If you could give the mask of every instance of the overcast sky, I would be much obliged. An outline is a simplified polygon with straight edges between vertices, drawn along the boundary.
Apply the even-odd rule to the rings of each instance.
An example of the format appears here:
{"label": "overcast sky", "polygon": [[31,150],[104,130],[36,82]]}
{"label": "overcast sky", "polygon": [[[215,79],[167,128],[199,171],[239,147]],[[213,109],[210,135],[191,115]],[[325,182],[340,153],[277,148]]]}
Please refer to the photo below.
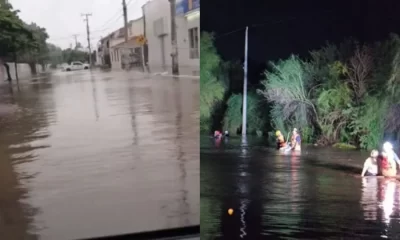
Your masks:
{"label": "overcast sky", "polygon": [[[13,5],[14,9],[19,9],[21,18],[26,22],[35,22],[40,26],[45,28],[50,37],[48,42],[55,44],[63,48],[67,48],[75,42],[73,35],[79,33],[78,40],[84,47],[87,47],[86,24],[83,20],[81,13],[93,13],[89,19],[91,34],[91,42],[92,46],[96,46],[99,39],[111,32],[123,26],[122,7],[122,0],[10,0],[9,2]],[[142,16],[142,5],[148,0],[126,0],[128,7],[128,21]]]}

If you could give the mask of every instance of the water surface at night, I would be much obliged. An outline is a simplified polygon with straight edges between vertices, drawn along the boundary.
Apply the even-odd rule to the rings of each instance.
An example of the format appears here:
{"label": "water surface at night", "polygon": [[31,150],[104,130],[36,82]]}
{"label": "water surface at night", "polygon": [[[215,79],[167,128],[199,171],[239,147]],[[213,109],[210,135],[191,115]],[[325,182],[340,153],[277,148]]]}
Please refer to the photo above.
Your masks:
{"label": "water surface at night", "polygon": [[[242,144],[240,139],[231,139],[218,143],[207,137],[201,137],[201,223],[202,239],[381,239],[400,239],[400,185],[397,181],[374,177],[364,178],[359,177],[362,164],[369,153],[349,152],[331,149],[304,148],[301,156],[291,155],[280,155],[272,149],[268,149],[261,141],[250,138],[247,144]],[[234,209],[233,215],[229,217],[228,208]]]}

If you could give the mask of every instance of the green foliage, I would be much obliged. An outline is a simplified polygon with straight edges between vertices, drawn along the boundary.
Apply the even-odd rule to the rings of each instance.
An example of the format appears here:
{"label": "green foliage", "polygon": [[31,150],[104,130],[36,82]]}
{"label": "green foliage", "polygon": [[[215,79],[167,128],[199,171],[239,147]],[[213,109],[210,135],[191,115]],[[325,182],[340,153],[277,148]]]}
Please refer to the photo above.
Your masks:
{"label": "green foliage", "polygon": [[[265,71],[266,80],[262,81],[263,89],[259,89],[258,93],[266,97],[272,104],[279,106],[282,112],[280,115],[283,121],[289,122],[293,125],[295,125],[299,128],[308,126],[310,118],[318,116],[313,102],[310,97],[308,86],[312,79],[309,73],[305,69],[303,61],[296,56],[292,56],[286,60],[281,60],[277,63],[271,63],[272,71]],[[278,109],[275,108],[271,114]]]}
{"label": "green foliage", "polygon": [[241,126],[242,122],[242,103],[243,99],[242,94],[232,94],[228,100],[227,103],[228,107],[225,114],[224,123],[224,129],[227,130],[232,133],[236,132]]}
{"label": "green foliage", "polygon": [[62,58],[62,62],[65,62],[69,64],[73,61],[89,62],[89,55],[88,53],[73,49],[69,48],[68,49],[62,50],[61,54]]}
{"label": "green foliage", "polygon": [[25,24],[18,16],[18,11],[13,10],[11,5],[4,3],[0,5],[0,46],[2,46],[0,49],[0,57],[11,57],[16,51],[29,48],[33,38],[32,32],[27,29]]}
{"label": "green foliage", "polygon": [[364,105],[360,109],[359,114],[352,119],[350,126],[353,130],[352,135],[359,136],[360,140],[360,147],[367,149],[374,149],[378,147],[380,142],[383,138],[385,130],[386,113],[388,112],[388,105],[385,99],[380,99],[376,97],[367,97]]}
{"label": "green foliage", "polygon": [[48,51],[46,41],[49,36],[47,34],[45,29],[40,27],[34,23],[28,24],[25,23],[19,18],[17,10],[13,10],[12,5],[4,1],[0,1],[0,46],[3,46],[0,50],[0,57],[10,60],[10,58],[14,61],[30,63],[31,68],[37,63],[44,64],[48,57]]}
{"label": "green foliage", "polygon": [[25,26],[32,34],[32,40],[26,40],[28,43],[26,48],[22,48],[18,49],[19,62],[25,62],[30,64],[32,73],[36,73],[36,69],[35,67],[37,63],[44,65],[48,60],[49,56],[49,52],[48,47],[46,41],[49,37],[45,29],[41,27],[34,23]]}
{"label": "green foliage", "polygon": [[217,103],[223,99],[225,91],[225,87],[222,82],[218,78],[220,71],[219,66],[220,68],[221,61],[220,57],[219,57],[213,44],[213,39],[212,35],[206,33],[202,33],[201,38],[201,43],[200,74],[200,129],[202,132],[210,130],[211,120],[211,116]]}
{"label": "green foliage", "polygon": [[349,124],[350,116],[351,111],[348,110],[353,108],[351,107],[352,100],[351,95],[352,93],[350,89],[346,84],[342,83],[338,83],[334,88],[330,89],[323,89],[320,93],[316,101],[316,105],[318,110],[318,122],[322,132],[322,139],[320,139],[324,144],[328,144],[333,143],[339,140],[341,136],[346,135],[345,127]]}
{"label": "green foliage", "polygon": [[357,147],[353,145],[345,143],[336,143],[332,145],[335,148],[337,148],[345,150],[353,150],[357,149]]}
{"label": "green foliage", "polygon": [[48,60],[50,63],[52,68],[54,68],[59,64],[60,64],[64,63],[63,54],[62,56],[63,51],[61,48],[56,46],[56,45],[49,43],[47,44],[48,54]]}
{"label": "green foliage", "polygon": [[[389,133],[400,138],[400,38],[393,33],[388,40],[378,43],[368,45],[359,43],[351,38],[336,46],[331,44],[326,45],[320,49],[310,52],[310,58],[305,60],[293,55],[286,59],[271,63],[258,91],[258,96],[249,94],[247,103],[248,109],[248,126],[249,133],[259,133],[266,132],[269,127],[280,131],[286,136],[294,126],[300,130],[304,142],[317,143],[321,145],[333,145],[339,148],[359,148],[370,149],[379,147],[385,135]],[[209,130],[209,124],[213,112],[217,103],[223,105],[224,96],[233,93],[229,98],[225,98],[227,107],[224,118],[224,127],[234,133],[242,125],[242,95],[237,93],[241,91],[242,67],[240,61],[233,64],[222,64],[212,43],[212,35],[202,35],[201,49],[201,118],[203,130]],[[268,101],[268,108],[261,105],[260,96]],[[267,133],[273,137],[274,132]],[[228,87],[229,91],[225,92]]]}
{"label": "green foliage", "polygon": [[392,35],[388,41],[371,45],[360,46],[355,40],[347,40],[338,47],[329,44],[318,51],[311,51],[311,61],[303,61],[297,57],[292,56],[288,59],[279,61],[272,65],[272,70],[265,73],[266,80],[262,81],[263,87],[257,91],[272,103],[272,109],[270,113],[271,125],[285,133],[292,127],[301,128],[304,141],[312,141],[316,138],[318,143],[324,145],[338,143],[356,145],[362,148],[369,149],[378,147],[383,139],[385,132],[400,131],[400,38],[396,35]]}
{"label": "green foliage", "polygon": [[[261,101],[260,97],[254,93],[249,93],[247,97],[247,129],[248,133],[253,134],[257,133],[258,136],[262,134],[265,121],[261,114],[262,112],[260,101]],[[242,94],[232,94],[227,102],[228,107],[225,114],[224,123],[224,129],[225,129],[232,133],[236,132],[240,128],[242,124],[242,111],[243,99]]]}

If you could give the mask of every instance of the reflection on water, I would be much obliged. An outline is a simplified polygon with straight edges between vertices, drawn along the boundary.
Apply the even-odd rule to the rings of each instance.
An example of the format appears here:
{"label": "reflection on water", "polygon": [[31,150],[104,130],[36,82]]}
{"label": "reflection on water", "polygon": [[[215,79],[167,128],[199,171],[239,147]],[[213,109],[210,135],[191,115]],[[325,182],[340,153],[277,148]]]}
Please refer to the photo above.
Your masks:
{"label": "reflection on water", "polygon": [[[201,137],[201,197],[202,239],[306,239],[400,239],[400,185],[399,181],[373,177],[363,178],[359,177],[365,155],[358,152],[346,152],[330,149],[304,148],[301,155],[296,154],[280,155],[257,140],[251,138],[247,139],[248,144],[243,144],[239,137],[218,143],[207,137]],[[226,211],[230,208],[234,208],[234,213],[231,217]]]}
{"label": "reflection on water", "polygon": [[21,92],[15,91],[10,97],[21,109],[9,119],[7,128],[0,128],[0,239],[29,239],[37,236],[41,239],[74,239],[176,227],[199,224],[199,204],[198,81],[190,79],[146,79],[134,78],[126,73],[102,73],[94,71],[53,75],[50,79],[22,86]]}
{"label": "reflection on water", "polygon": [[240,233],[240,238],[244,238],[247,235],[246,230],[246,224],[245,217],[248,203],[244,198],[242,201],[241,199],[240,212],[240,220],[242,224],[241,229],[240,227],[241,235]]}

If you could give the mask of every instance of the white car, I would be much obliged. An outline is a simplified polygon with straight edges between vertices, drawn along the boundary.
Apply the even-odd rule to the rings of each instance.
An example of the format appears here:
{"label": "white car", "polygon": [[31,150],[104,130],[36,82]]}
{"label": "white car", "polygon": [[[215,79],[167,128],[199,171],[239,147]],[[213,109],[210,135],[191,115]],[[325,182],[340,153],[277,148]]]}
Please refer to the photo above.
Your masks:
{"label": "white car", "polygon": [[77,61],[73,62],[71,62],[71,64],[64,67],[64,70],[67,71],[81,70],[85,69],[89,69],[89,64],[85,64],[81,62]]}

